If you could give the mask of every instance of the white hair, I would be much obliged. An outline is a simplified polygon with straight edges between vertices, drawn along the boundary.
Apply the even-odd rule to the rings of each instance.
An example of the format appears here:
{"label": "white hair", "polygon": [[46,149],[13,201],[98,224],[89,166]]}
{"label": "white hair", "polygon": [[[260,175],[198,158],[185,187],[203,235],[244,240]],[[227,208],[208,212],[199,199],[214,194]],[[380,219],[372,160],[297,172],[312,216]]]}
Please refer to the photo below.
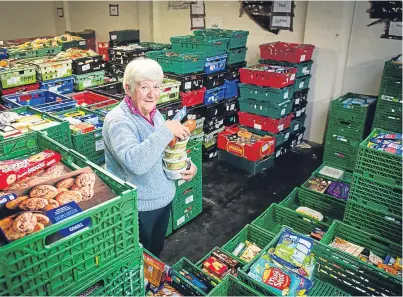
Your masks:
{"label": "white hair", "polygon": [[[123,85],[126,93],[130,93],[134,91],[136,83],[139,83],[146,80],[156,81],[162,84],[163,78],[163,71],[160,65],[155,60],[147,59],[138,59],[130,62],[126,67],[124,74],[123,81]],[[126,87],[129,86],[129,89]]]}

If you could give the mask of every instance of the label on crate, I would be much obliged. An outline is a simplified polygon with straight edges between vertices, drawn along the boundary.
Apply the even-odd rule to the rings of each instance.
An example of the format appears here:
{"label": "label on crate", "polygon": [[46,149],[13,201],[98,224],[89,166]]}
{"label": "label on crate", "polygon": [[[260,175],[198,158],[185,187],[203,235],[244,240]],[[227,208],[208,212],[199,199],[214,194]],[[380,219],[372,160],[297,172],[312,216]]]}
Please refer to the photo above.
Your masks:
{"label": "label on crate", "polygon": [[300,82],[299,87],[300,89],[304,87],[304,82]]}
{"label": "label on crate", "polygon": [[209,154],[209,158],[212,159],[214,157],[215,153],[214,152]]}
{"label": "label on crate", "polygon": [[177,220],[177,224],[178,226],[184,223],[185,221],[185,216],[183,216]]}
{"label": "label on crate", "polygon": [[286,110],[287,109],[282,109],[281,111],[281,115],[284,115]]}
{"label": "label on crate", "polygon": [[173,110],[169,110],[167,114],[169,115],[167,116],[171,116],[175,113],[174,112]]}
{"label": "label on crate", "polygon": [[284,126],[284,124],[282,124],[278,126],[278,130],[281,131],[283,130]]}
{"label": "label on crate", "polygon": [[269,144],[266,143],[266,144],[262,146],[261,152],[263,153],[269,148]]}
{"label": "label on crate", "polygon": [[235,109],[235,104],[231,104],[230,109],[231,111]]}
{"label": "label on crate", "polygon": [[290,132],[287,132],[285,135],[285,140],[288,140],[289,138]]}
{"label": "label on crate", "polygon": [[184,89],[185,87],[185,90],[190,90],[192,85],[192,82],[186,82],[185,85]]}
{"label": "label on crate", "polygon": [[301,55],[300,61],[303,62],[301,61],[305,61],[306,57],[306,55]]}
{"label": "label on crate", "polygon": [[254,126],[255,129],[257,129],[261,130],[262,128],[262,126],[258,124],[255,123]]}
{"label": "label on crate", "polygon": [[79,41],[79,45],[82,46],[86,45],[86,41],[84,39],[83,41]]}
{"label": "label on crate", "polygon": [[279,157],[281,153],[281,150],[278,150],[276,153],[276,157]]}
{"label": "label on crate", "polygon": [[110,36],[111,40],[116,40],[117,39],[117,35],[112,35]]}
{"label": "label on crate", "polygon": [[299,124],[296,124],[294,127],[294,131],[298,130],[299,126]]}
{"label": "label on crate", "polygon": [[285,92],[287,93],[284,93],[284,97],[282,98],[286,99],[288,98],[288,96],[289,92]]}
{"label": "label on crate", "polygon": [[298,105],[300,101],[300,99],[298,98],[296,99],[295,100],[295,104],[297,104]]}
{"label": "label on crate", "polygon": [[310,73],[310,71],[306,68],[308,67],[303,67],[302,72],[306,75]]}
{"label": "label on crate", "polygon": [[209,69],[210,67],[210,71],[214,70],[216,67],[216,65],[210,65]]}
{"label": "label on crate", "polygon": [[179,180],[178,182],[178,186],[180,186],[186,182],[185,180]]}
{"label": "label on crate", "polygon": [[296,113],[296,117],[299,117],[301,114],[301,110],[298,110]]}
{"label": "label on crate", "polygon": [[193,196],[193,195],[190,196],[185,199],[185,204],[188,204],[194,201]]}
{"label": "label on crate", "polygon": [[291,81],[295,80],[295,76],[297,75],[293,74],[292,74],[290,79]]}
{"label": "label on crate", "polygon": [[[76,202],[72,201],[57,208],[45,212],[47,217],[48,216],[51,222],[55,224],[79,213],[83,211]],[[89,217],[85,219],[59,231],[60,234],[64,237],[68,236],[83,229],[88,227],[91,222]]]}
{"label": "label on crate", "polygon": [[101,140],[97,140],[95,143],[96,151],[104,150],[104,144],[103,139],[99,139]]}
{"label": "label on crate", "polygon": [[12,77],[8,79],[7,80],[7,84],[10,85],[19,83],[21,79],[21,77]]}
{"label": "label on crate", "polygon": [[58,86],[51,86],[53,87],[49,87],[48,89],[50,92],[54,92],[54,93],[58,92]]}
{"label": "label on crate", "polygon": [[57,73],[58,77],[59,77],[63,76],[67,74],[67,69],[65,68],[60,68],[62,69],[58,69],[57,71],[58,75]]}
{"label": "label on crate", "polygon": [[92,86],[92,80],[85,80],[83,83],[83,87],[86,88]]}
{"label": "label on crate", "polygon": [[305,112],[306,110],[305,106],[302,110],[302,112]]}
{"label": "label on crate", "polygon": [[90,69],[90,64],[87,64],[82,66],[82,71],[86,71]]}
{"label": "label on crate", "polygon": [[299,140],[301,140],[303,136],[303,134],[300,134],[298,137]]}

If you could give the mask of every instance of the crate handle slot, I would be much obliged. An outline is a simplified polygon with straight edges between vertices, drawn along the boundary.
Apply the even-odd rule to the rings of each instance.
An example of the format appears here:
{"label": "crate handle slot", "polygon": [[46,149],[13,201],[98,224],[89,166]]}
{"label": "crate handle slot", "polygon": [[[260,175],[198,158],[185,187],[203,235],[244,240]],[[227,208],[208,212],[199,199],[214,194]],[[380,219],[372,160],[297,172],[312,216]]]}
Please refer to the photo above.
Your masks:
{"label": "crate handle slot", "polygon": [[373,241],[379,243],[388,247],[392,246],[391,245],[391,242],[389,240],[381,238],[382,237],[377,237],[371,236],[370,239],[370,241]]}

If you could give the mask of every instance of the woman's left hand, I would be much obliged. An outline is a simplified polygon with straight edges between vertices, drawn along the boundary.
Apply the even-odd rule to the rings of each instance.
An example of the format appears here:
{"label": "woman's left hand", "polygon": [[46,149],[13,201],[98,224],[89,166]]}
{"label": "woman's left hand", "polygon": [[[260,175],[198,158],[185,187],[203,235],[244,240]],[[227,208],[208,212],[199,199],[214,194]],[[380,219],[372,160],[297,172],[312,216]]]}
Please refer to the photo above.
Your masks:
{"label": "woman's left hand", "polygon": [[191,167],[189,170],[184,170],[181,172],[182,176],[182,180],[188,181],[192,180],[195,175],[196,175],[197,171],[197,168],[192,162]]}

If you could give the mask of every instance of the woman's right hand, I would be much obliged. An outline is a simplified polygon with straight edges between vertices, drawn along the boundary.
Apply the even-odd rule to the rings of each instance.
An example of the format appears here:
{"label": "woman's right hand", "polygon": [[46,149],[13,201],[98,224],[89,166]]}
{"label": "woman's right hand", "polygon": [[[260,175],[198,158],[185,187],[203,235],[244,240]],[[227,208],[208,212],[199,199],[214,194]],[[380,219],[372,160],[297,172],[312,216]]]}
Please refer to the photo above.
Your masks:
{"label": "woman's right hand", "polygon": [[176,120],[167,120],[165,123],[166,127],[170,130],[173,135],[181,140],[187,139],[190,135],[190,133],[189,129],[180,123],[180,121]]}

